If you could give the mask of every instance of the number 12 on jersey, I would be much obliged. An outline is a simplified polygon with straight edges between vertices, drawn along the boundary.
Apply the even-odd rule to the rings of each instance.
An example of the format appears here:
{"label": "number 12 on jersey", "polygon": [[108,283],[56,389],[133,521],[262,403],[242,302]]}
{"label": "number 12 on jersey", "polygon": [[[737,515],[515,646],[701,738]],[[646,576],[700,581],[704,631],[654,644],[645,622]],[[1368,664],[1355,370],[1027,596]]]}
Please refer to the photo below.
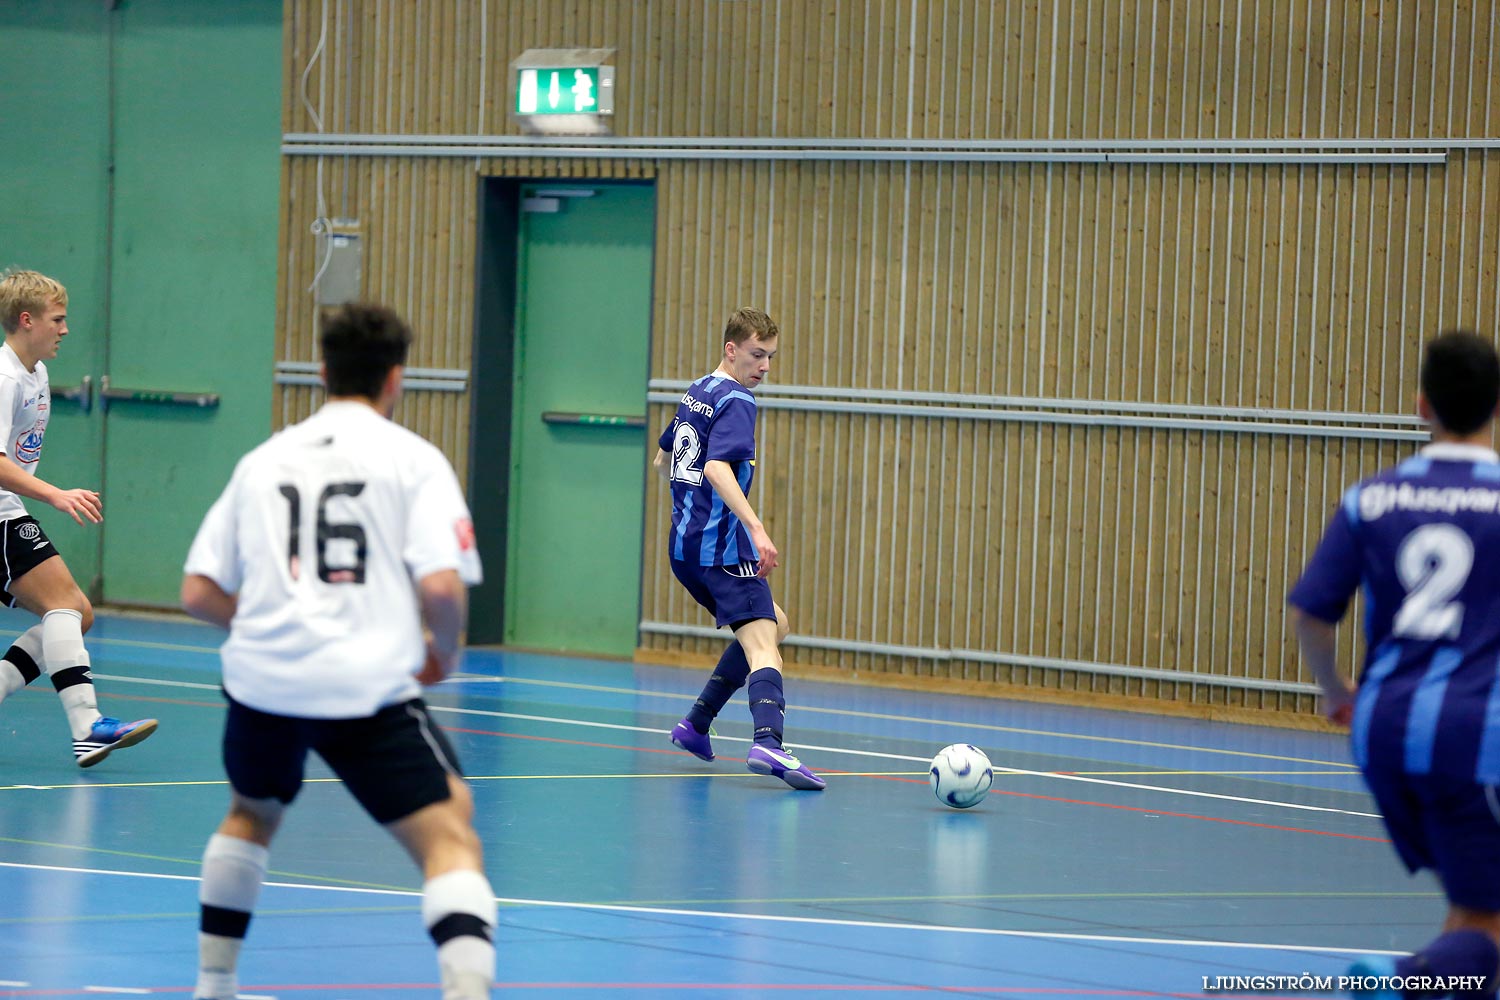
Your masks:
{"label": "number 12 on jersey", "polygon": [[[359,522],[335,523],[328,519],[328,503],[335,497],[358,497],[367,485],[362,482],[331,483],[324,488],[318,499],[316,510],[317,570],[319,579],[326,583],[365,584],[367,552],[366,532]],[[300,556],[302,497],[296,486],[282,483],[278,488],[281,495],[287,500],[289,508],[288,561],[292,580],[300,579]],[[354,555],[351,563],[335,567],[330,564],[330,545],[338,541],[346,542],[339,548]]]}
{"label": "number 12 on jersey", "polygon": [[696,429],[692,425],[685,423],[679,423],[674,434],[672,465],[672,479],[695,485],[701,484],[704,478],[703,469],[693,468],[703,448]]}

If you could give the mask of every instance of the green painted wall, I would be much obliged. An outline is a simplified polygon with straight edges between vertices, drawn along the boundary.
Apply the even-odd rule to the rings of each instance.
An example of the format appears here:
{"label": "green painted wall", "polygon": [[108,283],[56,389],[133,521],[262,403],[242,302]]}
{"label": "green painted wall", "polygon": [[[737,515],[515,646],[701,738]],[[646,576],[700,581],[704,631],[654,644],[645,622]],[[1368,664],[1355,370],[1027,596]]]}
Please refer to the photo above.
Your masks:
{"label": "green painted wall", "polygon": [[[279,213],[282,16],[280,0],[204,3],[199,0],[127,0],[107,14],[100,0],[0,0],[0,49],[8,135],[27,137],[10,145],[5,171],[7,197],[0,201],[0,263],[48,270],[69,285],[71,334],[52,372],[58,385],[107,374],[118,388],[216,391],[222,398],[218,409],[197,411],[130,402],[83,415],[61,401],[47,435],[41,475],[62,485],[102,485],[107,513],[103,529],[79,529],[48,513],[42,519],[82,583],[102,574],[102,598],[108,602],[175,606],[183,556],[194,529],[240,455],[270,431]],[[27,197],[10,198],[13,183]]]}

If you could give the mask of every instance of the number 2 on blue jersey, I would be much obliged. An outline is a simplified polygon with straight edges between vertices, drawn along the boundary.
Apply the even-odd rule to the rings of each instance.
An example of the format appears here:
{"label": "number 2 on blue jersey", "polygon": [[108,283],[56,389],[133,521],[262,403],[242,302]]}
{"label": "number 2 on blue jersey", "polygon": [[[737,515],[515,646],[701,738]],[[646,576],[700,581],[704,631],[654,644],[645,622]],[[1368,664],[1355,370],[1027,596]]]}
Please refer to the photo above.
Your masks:
{"label": "number 2 on blue jersey", "polygon": [[1452,524],[1432,523],[1417,528],[1403,539],[1397,553],[1395,568],[1407,595],[1394,618],[1392,631],[1397,637],[1421,640],[1456,639],[1462,628],[1464,605],[1451,599],[1461,591],[1473,567],[1474,555],[1473,543],[1467,533]]}

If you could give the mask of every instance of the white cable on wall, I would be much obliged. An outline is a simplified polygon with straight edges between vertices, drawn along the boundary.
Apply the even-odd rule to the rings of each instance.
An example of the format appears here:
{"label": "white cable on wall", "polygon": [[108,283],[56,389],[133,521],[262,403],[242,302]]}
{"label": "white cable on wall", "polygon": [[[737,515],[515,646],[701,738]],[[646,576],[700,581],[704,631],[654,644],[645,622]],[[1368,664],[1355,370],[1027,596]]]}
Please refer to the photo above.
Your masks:
{"label": "white cable on wall", "polygon": [[[318,133],[323,132],[323,120],[320,112],[325,103],[326,93],[326,74],[320,77],[319,109],[314,109],[307,95],[307,81],[314,67],[322,57],[325,48],[328,28],[328,0],[322,0],[321,22],[319,39],[301,75],[299,87],[299,97]],[[316,165],[316,217],[309,228],[315,237],[332,231],[328,217],[324,185],[324,156],[319,154]],[[307,291],[315,291],[331,260],[333,245],[331,240],[325,240],[325,253]]]}

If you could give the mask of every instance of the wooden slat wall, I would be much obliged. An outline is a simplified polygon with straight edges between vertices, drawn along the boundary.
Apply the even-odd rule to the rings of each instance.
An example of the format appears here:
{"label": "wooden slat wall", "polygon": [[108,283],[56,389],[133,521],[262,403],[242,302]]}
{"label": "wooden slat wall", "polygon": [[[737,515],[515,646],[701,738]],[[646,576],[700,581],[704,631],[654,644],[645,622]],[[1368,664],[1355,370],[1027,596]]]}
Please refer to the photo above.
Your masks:
{"label": "wooden slat wall", "polygon": [[[365,293],[411,314],[422,338],[413,365],[467,368],[471,347],[478,177],[655,177],[659,197],[652,377],[691,379],[713,366],[724,315],[739,303],[766,306],[784,329],[774,380],[794,384],[1376,413],[1410,412],[1420,341],[1445,324],[1495,332],[1500,273],[1500,160],[1492,149],[1452,149],[1444,166],[939,163],[331,157],[312,158],[286,158],[281,358],[313,358],[313,220],[321,215],[359,218],[366,242]],[[708,2],[287,0],[287,132],[509,135],[507,65],[525,47],[617,47],[617,134],[638,136],[1042,139],[1487,137],[1500,134],[1494,82],[1500,15],[1493,3],[1062,0],[1043,2]],[[801,635],[1181,670],[1185,683],[1101,677],[1070,671],[790,648],[788,660],[861,670],[1309,711],[1309,698],[1193,685],[1191,673],[1304,681],[1285,631],[1280,602],[1344,485],[1411,450],[1399,444],[1219,431],[1084,427],[765,410],[757,502],[788,558],[777,591]],[[653,479],[643,584],[645,619],[704,624],[672,582],[661,557],[667,505]],[[465,472],[467,396],[413,392],[401,419],[435,439]],[[647,648],[709,655],[721,642],[645,635]],[[281,420],[307,412],[311,392],[280,393]]]}

